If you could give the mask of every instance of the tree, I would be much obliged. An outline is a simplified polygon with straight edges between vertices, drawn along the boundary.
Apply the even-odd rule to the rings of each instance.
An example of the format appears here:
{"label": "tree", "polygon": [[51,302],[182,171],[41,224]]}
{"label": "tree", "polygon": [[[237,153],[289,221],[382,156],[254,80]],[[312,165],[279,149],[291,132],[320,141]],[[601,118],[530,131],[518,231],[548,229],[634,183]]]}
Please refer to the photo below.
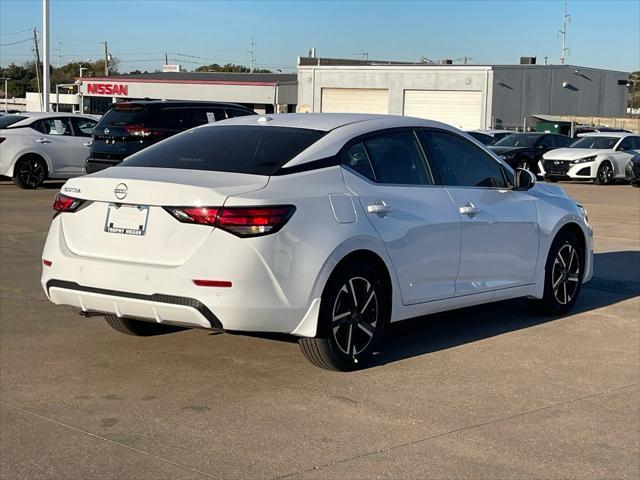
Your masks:
{"label": "tree", "polygon": [[630,74],[628,86],[629,98],[628,104],[630,108],[636,109],[640,109],[640,71],[637,71]]}
{"label": "tree", "polygon": [[[219,72],[242,73],[249,73],[250,69],[244,66],[228,63],[222,66],[216,63],[208,65],[203,65],[196,68],[195,72]],[[254,69],[254,73],[272,73],[270,70],[262,69]]]}

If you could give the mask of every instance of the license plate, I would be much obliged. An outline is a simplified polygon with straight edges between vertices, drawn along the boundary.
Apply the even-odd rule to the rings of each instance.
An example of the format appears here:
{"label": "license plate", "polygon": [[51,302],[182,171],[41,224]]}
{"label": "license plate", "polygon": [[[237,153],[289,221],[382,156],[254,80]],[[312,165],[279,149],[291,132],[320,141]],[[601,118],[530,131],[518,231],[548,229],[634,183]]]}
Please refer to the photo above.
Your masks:
{"label": "license plate", "polygon": [[105,232],[111,233],[132,235],[141,236],[145,234],[147,223],[149,210],[148,206],[125,205],[119,204],[109,204],[105,224]]}

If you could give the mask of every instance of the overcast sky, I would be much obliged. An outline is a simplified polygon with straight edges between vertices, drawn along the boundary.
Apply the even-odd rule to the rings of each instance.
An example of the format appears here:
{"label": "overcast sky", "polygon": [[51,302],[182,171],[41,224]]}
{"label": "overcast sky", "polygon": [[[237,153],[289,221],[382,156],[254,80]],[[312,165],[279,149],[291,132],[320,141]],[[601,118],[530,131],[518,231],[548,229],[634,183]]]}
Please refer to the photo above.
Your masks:
{"label": "overcast sky", "polygon": [[[432,59],[471,57],[469,64],[517,64],[520,56],[537,56],[540,64],[547,55],[549,63],[560,63],[561,41],[557,32],[562,28],[563,0],[518,1],[453,0],[447,1],[254,1],[114,0],[50,0],[51,62],[57,66],[59,41],[61,62],[102,58],[103,47],[99,42],[108,41],[110,52],[121,60],[121,71],[161,69],[166,51],[171,63],[179,63],[189,70],[202,64],[231,62],[248,65],[252,36],[256,42],[255,57],[257,67],[294,72],[298,56],[305,55],[312,46],[320,57],[361,58],[367,52],[370,59],[418,61],[422,56]],[[568,29],[569,63],[575,65],[629,71],[640,69],[640,0],[570,0],[567,5],[571,20]],[[19,63],[33,59],[30,28],[42,29],[41,0],[0,0],[0,64]]]}

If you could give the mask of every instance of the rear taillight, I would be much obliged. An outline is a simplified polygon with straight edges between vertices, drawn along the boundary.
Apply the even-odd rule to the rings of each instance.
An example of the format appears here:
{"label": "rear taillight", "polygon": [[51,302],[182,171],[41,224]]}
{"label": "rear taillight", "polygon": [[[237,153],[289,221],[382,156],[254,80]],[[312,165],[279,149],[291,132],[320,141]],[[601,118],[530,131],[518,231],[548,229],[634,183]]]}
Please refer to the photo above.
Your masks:
{"label": "rear taillight", "polygon": [[127,132],[132,135],[138,136],[145,137],[153,135],[162,135],[163,131],[151,129],[142,125],[129,125],[122,128]]}
{"label": "rear taillight", "polygon": [[208,225],[222,229],[240,237],[250,237],[270,234],[279,231],[287,222],[296,210],[294,205],[279,205],[278,206],[242,207],[164,207],[168,212],[178,220],[185,223]]}
{"label": "rear taillight", "polygon": [[57,212],[75,212],[85,201],[64,195],[60,193],[57,193],[54,200],[53,205],[53,209]]}

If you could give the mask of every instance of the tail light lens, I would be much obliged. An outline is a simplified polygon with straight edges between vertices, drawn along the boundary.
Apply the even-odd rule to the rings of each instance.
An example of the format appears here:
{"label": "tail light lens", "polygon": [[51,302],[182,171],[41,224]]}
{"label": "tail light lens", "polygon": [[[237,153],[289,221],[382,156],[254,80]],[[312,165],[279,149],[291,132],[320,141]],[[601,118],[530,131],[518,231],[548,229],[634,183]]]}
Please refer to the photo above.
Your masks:
{"label": "tail light lens", "polygon": [[295,211],[295,205],[279,205],[278,206],[242,207],[164,207],[168,212],[178,220],[185,223],[208,225],[222,229],[239,237],[252,237],[276,233],[287,223]]}
{"label": "tail light lens", "polygon": [[151,129],[142,125],[130,125],[122,127],[126,132],[132,135],[143,137],[146,137],[152,135],[162,135],[163,133],[162,131],[156,130]]}
{"label": "tail light lens", "polygon": [[54,200],[53,205],[54,210],[59,213],[64,212],[75,212],[85,201],[64,195],[60,193],[57,193]]}

